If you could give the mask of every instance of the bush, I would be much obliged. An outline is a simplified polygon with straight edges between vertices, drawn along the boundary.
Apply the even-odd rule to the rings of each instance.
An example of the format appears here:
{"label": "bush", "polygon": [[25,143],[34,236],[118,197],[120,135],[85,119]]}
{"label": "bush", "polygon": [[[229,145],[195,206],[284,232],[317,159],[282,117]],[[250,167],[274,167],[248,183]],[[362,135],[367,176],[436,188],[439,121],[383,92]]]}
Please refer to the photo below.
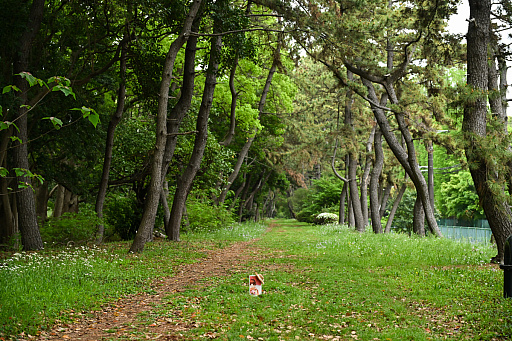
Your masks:
{"label": "bush", "polygon": [[100,221],[97,217],[95,212],[91,209],[86,208],[81,210],[79,214],[73,213],[66,213],[58,218],[51,218],[46,222],[40,231],[43,241],[49,243],[60,243],[65,244],[71,241],[75,243],[81,243],[89,241],[94,238],[96,231],[96,227]]}
{"label": "bush", "polygon": [[320,225],[331,224],[338,223],[339,219],[339,217],[337,214],[331,213],[319,213],[315,218],[315,224]]}
{"label": "bush", "polygon": [[339,208],[339,200],[343,185],[343,183],[334,177],[327,177],[317,180],[313,180],[313,186],[308,189],[301,188],[296,190],[292,198],[292,201],[294,210],[298,212],[296,215],[297,220],[303,222],[314,223],[315,219],[319,212],[338,212]]}
{"label": "bush", "polygon": [[[182,226],[183,232],[211,232],[231,225],[235,223],[232,213],[222,205],[220,206],[216,206],[207,201],[193,196],[189,196],[186,206],[189,225],[187,226]],[[183,219],[182,225],[186,222]]]}
{"label": "bush", "polygon": [[132,196],[117,196],[106,203],[104,212],[105,222],[113,228],[114,233],[118,234],[121,239],[126,240],[130,240],[134,238],[141,221],[143,212],[143,208],[138,205],[136,199]]}

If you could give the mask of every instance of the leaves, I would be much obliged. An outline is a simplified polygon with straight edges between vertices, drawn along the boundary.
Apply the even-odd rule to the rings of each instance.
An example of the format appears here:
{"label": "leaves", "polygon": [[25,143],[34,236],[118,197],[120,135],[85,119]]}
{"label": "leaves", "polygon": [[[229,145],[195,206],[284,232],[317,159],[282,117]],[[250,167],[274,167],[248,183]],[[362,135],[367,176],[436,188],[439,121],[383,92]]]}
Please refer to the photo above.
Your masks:
{"label": "leaves", "polygon": [[18,91],[16,92],[22,91],[19,88],[14,85],[8,85],[3,88],[2,93],[3,94],[7,93],[11,91]]}
{"label": "leaves", "polygon": [[53,117],[44,117],[43,120],[50,120],[50,121],[53,125],[55,129],[59,130],[62,127],[63,123],[59,118]]}
{"label": "leaves", "polygon": [[80,108],[76,108],[70,109],[76,111],[81,111],[84,118],[88,118],[91,123],[92,123],[95,128],[100,121],[99,114],[93,109],[83,106]]}

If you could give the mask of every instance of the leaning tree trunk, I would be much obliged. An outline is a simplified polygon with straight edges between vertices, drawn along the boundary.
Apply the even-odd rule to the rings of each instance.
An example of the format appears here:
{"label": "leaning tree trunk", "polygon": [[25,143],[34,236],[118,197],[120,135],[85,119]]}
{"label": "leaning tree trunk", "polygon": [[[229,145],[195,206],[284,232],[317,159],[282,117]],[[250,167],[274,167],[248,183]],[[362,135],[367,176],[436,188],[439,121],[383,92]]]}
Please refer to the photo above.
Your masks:
{"label": "leaning tree trunk", "polygon": [[178,53],[189,37],[194,20],[201,4],[201,0],[195,0],[192,4],[180,34],[171,44],[164,63],[164,68],[161,81],[159,95],[156,124],[156,137],[155,150],[153,154],[151,168],[151,179],[145,204],[143,216],[137,233],[130,249],[130,252],[142,252],[145,244],[149,239],[154,225],[162,187],[164,156],[165,148],[167,137],[167,114],[169,95],[169,88],[173,75],[174,64]]}
{"label": "leaning tree trunk", "polygon": [[170,240],[176,241],[180,241],[180,227],[182,219],[184,207],[194,179],[200,166],[206,146],[208,135],[208,122],[210,110],[212,105],[214,92],[217,79],[217,73],[219,65],[219,56],[221,48],[222,38],[220,35],[212,39],[209,65],[207,72],[201,105],[199,109],[196,127],[197,132],[191,157],[188,164],[177,185],[175,193],[169,222],[166,233]]}
{"label": "leaning tree trunk", "polygon": [[391,231],[392,223],[394,219],[394,215],[395,215],[402,198],[405,192],[407,187],[405,183],[404,183],[400,189],[394,202],[391,210],[388,216],[388,218],[384,231],[385,233],[389,233]]}
{"label": "leaning tree trunk", "polygon": [[[17,176],[17,182],[25,185],[27,187],[18,187],[16,197],[19,229],[24,250],[36,250],[43,249],[43,244],[39,230],[34,197],[31,186],[31,178],[24,176]],[[18,75],[15,79],[15,84],[20,90],[18,97],[22,106],[17,111],[13,120],[16,124],[17,128],[14,133],[18,140],[13,143],[13,166],[17,168],[28,170],[30,169],[28,158],[28,108],[25,106],[28,102],[27,94],[28,90],[28,83]],[[29,61],[31,53],[32,44],[39,30],[42,20],[44,12],[44,0],[33,0],[31,7],[27,27],[20,40],[21,44],[17,54],[17,58],[14,62],[14,74],[29,71]]]}
{"label": "leaning tree trunk", "polygon": [[[427,184],[420,170],[415,153],[415,147],[407,125],[403,113],[395,113],[395,117],[398,123],[401,133],[405,140],[407,148],[404,150],[396,138],[389,121],[382,107],[374,103],[379,103],[373,84],[370,81],[363,78],[363,82],[368,90],[368,97],[373,102],[371,106],[382,133],[389,147],[406,172],[410,177],[414,184],[422,202],[429,228],[432,233],[437,236],[442,236],[435,219],[434,213],[430,203]],[[391,84],[387,84],[387,91],[393,104],[399,103]]]}
{"label": "leaning tree trunk", "polygon": [[512,234],[512,212],[506,201],[502,199],[505,195],[503,188],[491,188],[490,183],[497,181],[497,171],[487,159],[487,155],[485,155],[483,141],[487,134],[487,123],[486,119],[487,113],[488,67],[488,56],[491,1],[487,0],[470,0],[470,19],[467,38],[467,65],[468,69],[467,82],[470,87],[480,95],[475,100],[465,102],[463,125],[463,135],[466,142],[465,151],[476,190],[497,244],[497,255],[491,261],[502,262],[504,254],[504,244],[507,237]]}
{"label": "leaning tree trunk", "polygon": [[382,195],[379,199],[379,208],[380,206],[379,214],[380,218],[384,217],[385,212],[387,205],[388,200],[393,186],[389,179],[385,182],[387,183]]}

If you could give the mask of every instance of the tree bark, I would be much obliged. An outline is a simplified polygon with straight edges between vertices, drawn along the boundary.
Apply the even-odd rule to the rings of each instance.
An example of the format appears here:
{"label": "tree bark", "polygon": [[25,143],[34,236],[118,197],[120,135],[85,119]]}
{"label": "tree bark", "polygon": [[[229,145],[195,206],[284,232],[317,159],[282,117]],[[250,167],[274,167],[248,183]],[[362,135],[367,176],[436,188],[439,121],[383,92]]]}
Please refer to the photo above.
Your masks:
{"label": "tree bark", "polygon": [[230,72],[229,85],[231,95],[230,120],[230,126],[226,135],[222,141],[218,143],[221,145],[226,146],[230,145],[232,141],[235,134],[236,120],[236,111],[237,99],[239,94],[236,90],[234,82],[237,68],[238,64],[239,56],[237,52]]}
{"label": "tree bark", "polygon": [[212,105],[219,63],[219,56],[221,48],[222,36],[217,36],[212,39],[209,64],[207,72],[201,105],[198,114],[196,129],[197,132],[191,157],[187,166],[178,183],[175,193],[168,228],[167,234],[171,241],[180,241],[180,227],[183,214],[183,210],[194,179],[199,169],[206,145],[208,134],[208,122],[210,110]]}
{"label": "tree bark", "polygon": [[361,208],[363,216],[363,221],[365,227],[369,225],[368,200],[368,185],[369,179],[372,163],[372,150],[374,142],[376,127],[378,126],[375,124],[372,129],[369,137],[367,141],[366,148],[365,166],[364,168],[360,186],[361,190]]}
{"label": "tree bark", "polygon": [[162,187],[163,174],[162,170],[164,162],[164,155],[167,136],[167,114],[169,95],[169,88],[173,75],[174,64],[178,53],[188,38],[195,18],[201,4],[201,0],[194,0],[191,6],[180,35],[172,42],[166,57],[160,87],[157,114],[156,140],[154,153],[152,159],[151,178],[147,196],[144,207],[144,212],[140,225],[129,252],[142,252],[146,241],[150,238],[154,224]]}
{"label": "tree bark", "polygon": [[384,162],[384,156],[382,146],[382,135],[379,128],[377,129],[374,136],[374,146],[375,158],[371,177],[370,182],[370,200],[371,214],[372,228],[374,233],[378,234],[383,232],[381,220],[380,210],[379,191],[379,179],[383,168]]}
{"label": "tree bark", "polygon": [[468,69],[467,82],[471,88],[481,94],[476,99],[465,103],[463,123],[463,135],[466,142],[465,151],[475,187],[497,244],[498,253],[491,261],[502,262],[504,254],[504,244],[507,237],[512,234],[512,212],[506,201],[501,199],[506,193],[495,193],[490,187],[489,182],[497,180],[496,171],[488,161],[482,150],[481,142],[487,134],[487,95],[489,76],[488,58],[490,18],[491,0],[470,0],[470,19],[467,37],[467,65]]}
{"label": "tree bark", "polygon": [[[121,52],[120,67],[119,71],[121,80],[119,85],[116,110],[111,117],[108,127],[105,148],[102,174],[97,195],[95,207],[96,214],[99,219],[103,219],[103,209],[108,186],[109,174],[112,161],[112,154],[114,143],[115,131],[117,126],[121,120],[124,110],[126,94],[126,78],[127,60],[128,44],[127,33],[125,36]],[[104,227],[103,223],[97,224],[96,244],[100,244],[103,240],[104,234]]]}
{"label": "tree bark", "polygon": [[39,221],[42,225],[47,219],[47,211],[48,207],[49,193],[48,182],[44,181],[41,185],[36,187],[36,213]]}
{"label": "tree bark", "polygon": [[388,234],[391,230],[391,226],[396,212],[407,187],[405,183],[404,183],[400,189],[394,202],[391,210],[387,220],[384,232]]}
{"label": "tree bark", "polygon": [[339,216],[339,224],[345,224],[345,206],[347,195],[347,187],[348,187],[346,182],[344,182],[340,196]]}
{"label": "tree bark", "polygon": [[424,220],[425,216],[421,200],[418,195],[416,198],[414,207],[413,212],[414,212],[413,217],[413,231],[416,235],[424,237],[425,235],[425,229]]}
{"label": "tree bark", "polygon": [[[18,188],[17,197],[18,224],[24,250],[38,250],[43,249],[43,244],[39,230],[37,219],[35,204],[35,199],[31,187],[31,179],[24,176],[17,176],[17,182],[28,185],[28,188]],[[28,104],[28,86],[27,81],[16,75],[14,83],[20,90],[18,97],[21,105],[19,109],[16,113],[13,121],[16,122],[17,128],[13,134],[22,142],[16,141],[13,145],[13,167],[28,170],[30,169],[28,158],[28,109],[22,105]],[[20,48],[17,52],[17,57],[14,62],[13,66],[15,74],[29,71],[29,61],[31,54],[32,44],[39,30],[42,21],[44,10],[44,0],[34,0],[31,5],[30,12],[26,29],[21,38]]]}
{"label": "tree bark", "polygon": [[383,192],[382,197],[379,198],[379,205],[380,209],[379,210],[379,214],[380,218],[384,217],[385,212],[388,200],[393,186],[392,185],[388,179],[387,184]]}

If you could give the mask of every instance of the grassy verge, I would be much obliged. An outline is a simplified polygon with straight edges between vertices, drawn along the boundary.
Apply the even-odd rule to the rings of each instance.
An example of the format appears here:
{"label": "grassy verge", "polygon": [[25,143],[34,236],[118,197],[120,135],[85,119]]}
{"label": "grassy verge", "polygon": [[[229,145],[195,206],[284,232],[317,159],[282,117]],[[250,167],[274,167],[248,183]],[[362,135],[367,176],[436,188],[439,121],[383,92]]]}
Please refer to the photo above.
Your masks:
{"label": "grassy verge", "polygon": [[255,268],[265,275],[264,294],[259,297],[249,297],[247,287],[247,273],[237,273],[220,280],[219,284],[199,291],[186,291],[169,296],[170,309],[182,309],[189,321],[193,321],[198,327],[184,332],[184,336],[194,340],[204,337],[228,340],[436,340],[444,339],[465,340],[509,340],[512,336],[512,301],[502,298],[502,270],[486,263],[495,252],[492,248],[479,245],[464,244],[444,239],[424,238],[412,238],[402,235],[375,235],[371,233],[359,234],[339,226],[309,226],[289,221],[280,221],[278,226],[259,242],[265,261],[247,265],[248,272]]}
{"label": "grassy verge", "polygon": [[128,254],[129,242],[107,244],[101,247],[94,246],[45,250],[41,252],[4,253],[0,255],[0,339],[14,335],[34,335],[52,325],[56,320],[65,321],[76,312],[93,310],[108,302],[116,300],[122,296],[151,290],[150,285],[151,281],[161,277],[172,276],[174,270],[179,264],[198,261],[205,255],[199,249],[224,247],[233,241],[251,239],[261,234],[265,227],[260,225],[245,224],[230,229],[198,235],[185,235],[183,243],[173,243],[160,240],[146,245],[145,251],[141,254]]}

